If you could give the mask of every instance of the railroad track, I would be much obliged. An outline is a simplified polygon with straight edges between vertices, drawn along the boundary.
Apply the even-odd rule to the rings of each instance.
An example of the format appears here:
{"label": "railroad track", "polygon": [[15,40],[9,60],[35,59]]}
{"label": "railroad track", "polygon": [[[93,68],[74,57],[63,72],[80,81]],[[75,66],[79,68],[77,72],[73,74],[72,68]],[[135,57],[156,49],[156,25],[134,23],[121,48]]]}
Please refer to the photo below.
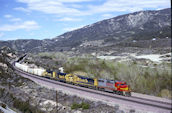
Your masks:
{"label": "railroad track", "polygon": [[165,110],[169,110],[167,111],[171,112],[172,107],[171,105],[172,103],[164,102],[156,100],[154,100],[138,97],[130,96],[132,97],[127,97],[119,95],[117,95],[110,93],[100,91],[87,88],[83,87],[81,87],[74,85],[68,84],[53,80],[49,79],[34,75],[30,74],[31,73],[24,72],[18,69],[14,66],[15,69],[17,73],[26,75],[27,76],[37,79],[38,79],[45,82],[49,82],[53,84],[62,86],[70,88],[74,88],[74,89],[87,92],[103,96],[113,98],[120,100],[136,103],[141,105],[145,105],[151,107],[149,106],[156,108],[160,108]]}

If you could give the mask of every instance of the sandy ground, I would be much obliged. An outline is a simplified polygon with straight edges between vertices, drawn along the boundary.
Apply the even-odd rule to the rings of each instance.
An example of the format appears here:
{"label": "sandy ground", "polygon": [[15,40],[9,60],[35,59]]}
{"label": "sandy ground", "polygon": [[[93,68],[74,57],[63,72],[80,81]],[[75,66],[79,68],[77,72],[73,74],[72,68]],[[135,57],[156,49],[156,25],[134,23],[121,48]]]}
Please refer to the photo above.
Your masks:
{"label": "sandy ground", "polygon": [[130,59],[130,57],[132,57],[138,59],[146,59],[150,60],[154,62],[161,62],[166,59],[170,59],[172,57],[165,58],[162,56],[169,55],[171,56],[171,53],[163,54],[159,55],[161,54],[156,54],[142,55],[138,55],[135,53],[130,54],[128,53],[127,55],[123,56],[97,56],[97,58],[108,60],[119,59],[123,60],[126,59]]}

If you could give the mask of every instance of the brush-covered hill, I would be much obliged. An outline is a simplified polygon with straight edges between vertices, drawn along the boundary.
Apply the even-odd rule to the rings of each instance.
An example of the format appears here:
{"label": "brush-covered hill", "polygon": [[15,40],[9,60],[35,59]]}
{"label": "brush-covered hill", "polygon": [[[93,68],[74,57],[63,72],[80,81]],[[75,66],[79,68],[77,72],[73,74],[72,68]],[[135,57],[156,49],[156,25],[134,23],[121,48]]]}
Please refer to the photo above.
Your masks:
{"label": "brush-covered hill", "polygon": [[128,14],[122,15],[112,18],[100,21],[90,25],[88,25],[82,28],[68,32],[65,33],[52,39],[38,40],[20,40],[4,41],[0,41],[0,47],[5,46],[7,46],[16,50],[21,51],[29,52],[48,51],[54,51],[71,50],[72,48],[93,47],[106,47],[110,46],[115,47],[119,46],[126,47],[139,47],[143,48],[156,47],[170,47],[171,45],[171,8],[166,9],[150,11],[141,11]]}

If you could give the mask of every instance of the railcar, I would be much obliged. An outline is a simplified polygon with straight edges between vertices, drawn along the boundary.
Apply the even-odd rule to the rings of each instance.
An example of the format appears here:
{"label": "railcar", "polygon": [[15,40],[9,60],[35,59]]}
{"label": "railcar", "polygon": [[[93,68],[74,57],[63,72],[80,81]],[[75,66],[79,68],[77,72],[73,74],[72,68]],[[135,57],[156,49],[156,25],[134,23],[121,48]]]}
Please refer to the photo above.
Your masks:
{"label": "railcar", "polygon": [[56,72],[49,70],[47,70],[43,72],[42,75],[43,77],[51,79],[49,78],[56,78]]}
{"label": "railcar", "polygon": [[127,86],[126,82],[114,80],[99,79],[98,80],[98,86],[97,86],[99,90],[101,90],[111,92],[122,95],[127,96],[131,96],[130,89],[128,85]]}
{"label": "railcar", "polygon": [[97,86],[97,79],[90,78],[78,75],[75,75],[74,80],[74,84],[78,84],[78,85],[92,88],[96,88]]}
{"label": "railcar", "polygon": [[58,72],[56,76],[57,79],[61,82],[66,82],[65,77],[67,74],[66,73],[62,73]]}
{"label": "railcar", "polygon": [[81,86],[92,88],[94,88],[98,90],[112,92],[121,95],[127,96],[131,96],[131,91],[129,87],[126,83],[127,82],[122,81],[112,80],[101,79],[85,77],[80,75],[69,74],[65,73],[55,72],[50,70],[46,70],[41,68],[30,68],[29,66],[15,62],[15,66],[20,69],[26,72],[40,76],[42,76],[46,78],[51,79],[57,80],[61,82],[64,82]]}

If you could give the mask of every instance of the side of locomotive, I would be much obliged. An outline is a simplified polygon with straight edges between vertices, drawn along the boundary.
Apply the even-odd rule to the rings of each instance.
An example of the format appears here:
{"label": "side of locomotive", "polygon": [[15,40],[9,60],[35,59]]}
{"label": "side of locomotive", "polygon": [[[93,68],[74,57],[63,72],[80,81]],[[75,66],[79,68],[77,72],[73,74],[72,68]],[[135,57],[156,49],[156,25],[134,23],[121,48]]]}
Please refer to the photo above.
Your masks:
{"label": "side of locomotive", "polygon": [[127,82],[113,80],[99,79],[98,80],[98,86],[97,86],[99,90],[111,92],[122,95],[127,96],[131,96],[131,92],[129,86],[125,83]]}
{"label": "side of locomotive", "polygon": [[18,68],[23,71],[36,75],[51,79],[57,80],[61,82],[64,82],[77,85],[86,87],[91,88],[97,89],[98,90],[111,92],[122,95],[127,96],[131,96],[131,91],[129,87],[126,83],[126,82],[121,81],[111,80],[92,78],[86,77],[79,75],[70,74],[57,72],[52,71],[43,69],[44,68],[32,68],[24,64],[21,64],[16,62],[15,65]]}

